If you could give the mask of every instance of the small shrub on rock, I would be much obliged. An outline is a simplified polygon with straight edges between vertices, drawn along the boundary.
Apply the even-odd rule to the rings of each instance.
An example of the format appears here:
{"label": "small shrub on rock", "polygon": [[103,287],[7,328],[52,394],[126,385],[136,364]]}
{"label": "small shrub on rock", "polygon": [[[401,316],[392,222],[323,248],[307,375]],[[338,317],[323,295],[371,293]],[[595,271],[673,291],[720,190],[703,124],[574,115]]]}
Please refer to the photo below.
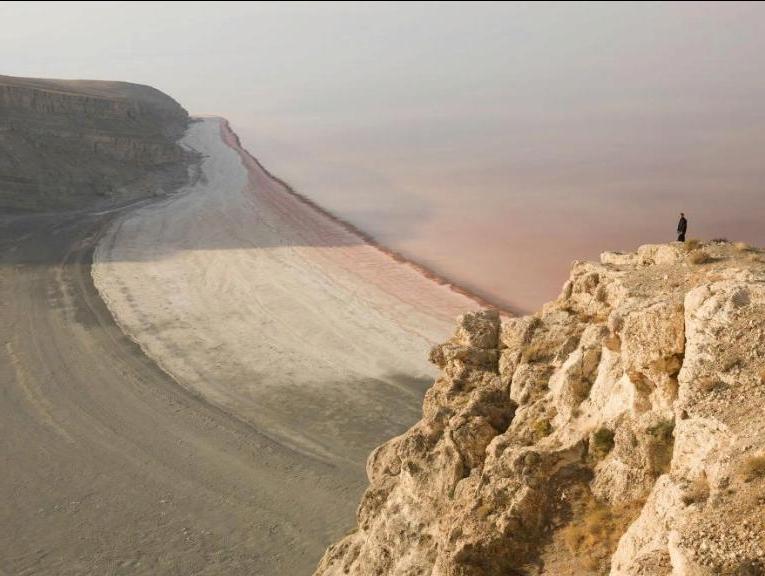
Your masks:
{"label": "small shrub on rock", "polygon": [[540,419],[535,421],[532,427],[535,439],[539,440],[551,434],[553,430],[552,424],[549,419],[545,418]]}
{"label": "small shrub on rock", "polygon": [[690,263],[695,265],[699,265],[707,263],[711,261],[711,257],[709,255],[705,250],[701,249],[695,249],[689,253],[687,258]]}
{"label": "small shrub on rock", "polygon": [[743,480],[750,482],[765,477],[765,454],[751,457],[744,461],[740,469],[740,474]]}
{"label": "small shrub on rock", "polygon": [[601,460],[614,448],[614,431],[604,427],[597,430],[591,435],[589,449],[590,455],[597,460]]}

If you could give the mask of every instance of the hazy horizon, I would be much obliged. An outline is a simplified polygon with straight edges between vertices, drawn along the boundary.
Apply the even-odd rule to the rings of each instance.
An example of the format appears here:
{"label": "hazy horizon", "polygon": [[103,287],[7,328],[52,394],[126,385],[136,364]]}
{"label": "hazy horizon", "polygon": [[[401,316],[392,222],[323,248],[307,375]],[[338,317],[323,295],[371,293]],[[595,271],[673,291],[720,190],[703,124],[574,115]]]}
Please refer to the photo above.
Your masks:
{"label": "hazy horizon", "polygon": [[605,249],[632,249],[640,243],[671,241],[679,211],[687,212],[691,237],[725,237],[765,245],[763,183],[765,171],[758,156],[765,137],[765,77],[765,6],[745,3],[559,4],[360,4],[124,3],[5,3],[0,4],[3,29],[0,75],[121,80],[149,84],[173,96],[193,114],[216,114],[228,118],[248,149],[272,171],[306,195],[364,229],[389,246],[503,302],[529,310],[556,295],[573,259],[592,258]]}

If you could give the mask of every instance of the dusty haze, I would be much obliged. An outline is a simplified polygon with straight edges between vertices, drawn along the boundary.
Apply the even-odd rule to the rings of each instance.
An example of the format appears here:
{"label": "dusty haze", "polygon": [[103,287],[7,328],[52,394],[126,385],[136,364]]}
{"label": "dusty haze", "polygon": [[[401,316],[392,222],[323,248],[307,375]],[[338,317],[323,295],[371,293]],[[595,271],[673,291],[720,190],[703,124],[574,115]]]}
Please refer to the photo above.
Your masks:
{"label": "dusty haze", "polygon": [[398,5],[330,4],[254,5],[219,3],[88,4],[0,3],[0,74],[46,77],[119,79],[150,84],[176,97],[191,113],[214,113],[227,117],[239,132],[246,147],[295,188],[372,233],[383,242],[502,302],[530,309],[553,296],[574,259],[591,257],[605,246],[616,249],[671,239],[679,210],[688,213],[691,237],[727,237],[765,244],[762,149],[765,138],[765,6],[737,4]]}

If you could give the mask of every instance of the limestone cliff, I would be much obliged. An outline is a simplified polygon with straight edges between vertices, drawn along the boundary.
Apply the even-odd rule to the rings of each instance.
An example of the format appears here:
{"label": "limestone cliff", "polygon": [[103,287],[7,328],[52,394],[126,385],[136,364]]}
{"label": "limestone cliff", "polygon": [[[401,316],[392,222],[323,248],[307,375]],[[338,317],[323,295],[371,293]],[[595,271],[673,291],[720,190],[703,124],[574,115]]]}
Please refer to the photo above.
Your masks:
{"label": "limestone cliff", "polygon": [[359,507],[357,529],[326,552],[316,576],[359,575],[506,576],[516,574],[708,575],[727,574],[762,574],[765,557],[765,257],[758,251],[739,243],[648,245],[631,254],[603,253],[600,263],[576,262],[559,298],[532,316],[505,319],[490,310],[462,317],[453,338],[431,352],[442,373],[426,395],[421,422],[372,452],[366,467],[370,483]]}
{"label": "limestone cliff", "polygon": [[166,95],[150,87],[120,82],[43,80],[0,76],[0,209],[42,210],[79,207],[106,200],[123,200],[155,193],[160,190],[174,188],[185,180],[188,155],[175,141],[184,133],[189,116],[179,104]]}

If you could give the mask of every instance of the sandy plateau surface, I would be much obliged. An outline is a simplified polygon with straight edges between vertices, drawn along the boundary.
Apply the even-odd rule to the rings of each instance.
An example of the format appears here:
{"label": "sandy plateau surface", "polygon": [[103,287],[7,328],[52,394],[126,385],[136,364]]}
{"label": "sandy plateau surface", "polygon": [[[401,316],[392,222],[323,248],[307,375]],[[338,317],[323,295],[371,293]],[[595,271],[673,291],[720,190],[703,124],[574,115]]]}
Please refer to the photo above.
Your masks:
{"label": "sandy plateau surface", "polygon": [[167,575],[278,576],[312,574],[325,548],[352,528],[357,503],[367,483],[364,468],[367,451],[417,421],[422,392],[432,376],[425,360],[427,345],[447,333],[453,317],[474,302],[426,278],[410,265],[399,263],[284,189],[236,146],[236,138],[219,119],[193,123],[183,144],[205,155],[194,185],[171,198],[144,200],[130,206],[59,213],[0,215],[0,495],[0,576]]}
{"label": "sandy plateau surface", "polygon": [[[4,77],[0,100],[14,126],[5,141],[11,160],[0,195],[0,227],[0,576],[160,575],[165,576],[272,576],[311,574],[327,546],[352,529],[357,502],[367,484],[364,465],[369,450],[417,421],[423,392],[433,374],[425,359],[429,344],[446,337],[454,317],[477,303],[364,240],[362,236],[291,192],[240,148],[225,120],[192,121],[181,145],[202,155],[185,154],[174,142],[186,126],[187,114],[178,104],[150,88],[121,83],[78,83],[65,93],[45,81],[18,79],[14,87]],[[191,164],[192,183],[171,197],[158,194],[183,182]]]}
{"label": "sandy plateau surface", "polygon": [[312,574],[325,548],[353,528],[356,505],[367,483],[364,468],[367,451],[417,421],[423,388],[431,382],[424,355],[430,342],[445,336],[454,315],[476,304],[381,252],[287,191],[238,148],[224,121],[212,119],[193,123],[184,144],[205,155],[195,184],[173,197],[109,209],[40,214],[0,214],[0,495],[0,576],[166,575],[269,576]]}
{"label": "sandy plateau surface", "polygon": [[182,144],[204,155],[197,182],[174,197],[127,213],[113,224],[95,249],[92,273],[96,287],[122,329],[170,375],[208,401],[240,417],[280,443],[331,463],[347,462],[359,470],[369,449],[417,420],[421,393],[435,374],[426,361],[428,348],[448,335],[455,315],[478,306],[474,301],[424,276],[416,267],[398,261],[295,196],[238,146],[237,139],[222,119],[208,118],[192,123]]}

